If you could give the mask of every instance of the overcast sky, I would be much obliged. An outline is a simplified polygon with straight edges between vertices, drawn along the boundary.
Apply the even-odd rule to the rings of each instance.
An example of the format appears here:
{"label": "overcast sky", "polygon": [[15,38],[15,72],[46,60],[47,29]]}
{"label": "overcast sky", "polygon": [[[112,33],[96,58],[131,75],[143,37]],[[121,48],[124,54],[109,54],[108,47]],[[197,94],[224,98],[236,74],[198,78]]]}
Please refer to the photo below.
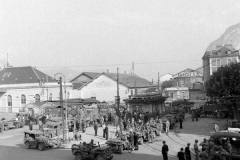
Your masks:
{"label": "overcast sky", "polygon": [[202,65],[201,59],[208,44],[219,37],[225,30],[229,26],[240,22],[240,0],[0,0],[0,56],[5,57],[8,51],[10,63],[14,66],[24,66],[26,65],[39,66],[46,69],[53,69],[57,66],[64,66],[65,69],[72,68],[82,71],[104,71],[109,68],[113,73],[118,64],[120,71],[130,70],[132,61],[135,61],[135,71],[136,73],[149,79],[156,78],[159,71],[161,75],[167,73],[175,73],[187,68],[196,68]]}

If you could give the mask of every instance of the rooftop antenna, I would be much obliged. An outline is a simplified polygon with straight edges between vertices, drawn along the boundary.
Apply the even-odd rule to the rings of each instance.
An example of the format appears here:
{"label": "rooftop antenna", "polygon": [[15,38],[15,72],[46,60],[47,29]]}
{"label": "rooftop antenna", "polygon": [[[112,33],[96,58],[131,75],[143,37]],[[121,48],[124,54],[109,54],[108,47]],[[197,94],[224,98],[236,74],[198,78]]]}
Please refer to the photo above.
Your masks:
{"label": "rooftop antenna", "polygon": [[133,61],[132,63],[132,75],[134,75],[134,71],[135,69],[134,65],[135,65]]}
{"label": "rooftop antenna", "polygon": [[8,62],[8,53],[7,51],[7,56],[6,63],[6,67],[7,69],[9,65]]}

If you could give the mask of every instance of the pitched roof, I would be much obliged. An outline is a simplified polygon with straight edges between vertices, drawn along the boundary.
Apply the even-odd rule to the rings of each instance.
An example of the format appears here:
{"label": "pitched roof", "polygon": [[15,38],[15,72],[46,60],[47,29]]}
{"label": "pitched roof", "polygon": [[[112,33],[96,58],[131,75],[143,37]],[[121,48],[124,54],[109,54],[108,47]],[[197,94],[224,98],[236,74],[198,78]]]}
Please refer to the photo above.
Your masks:
{"label": "pitched roof", "polygon": [[[135,88],[133,87],[141,88],[154,86],[149,81],[136,75],[124,74],[119,73],[119,83],[130,88]],[[82,75],[84,75],[90,78],[88,81],[89,82],[77,82],[80,84],[80,88],[87,84],[91,82],[95,79],[102,75],[104,75],[110,78],[115,81],[117,81],[117,74],[115,73],[108,73],[102,72],[104,73],[90,72],[84,72],[82,73],[72,80],[70,81],[72,82],[78,78]]]}
{"label": "pitched roof", "polygon": [[56,80],[48,75],[30,66],[25,66],[27,67],[18,67],[4,68],[4,69],[0,71],[0,85],[7,84],[17,84],[34,83],[39,83],[40,81],[45,82],[56,82]]}
{"label": "pitched roof", "polygon": [[[152,83],[147,80],[136,75],[124,74],[119,73],[119,83],[128,87],[131,88],[137,87],[138,88],[149,87],[153,86]],[[117,81],[117,74],[115,73],[103,73],[103,74],[112,79],[116,81]]]}
{"label": "pitched roof", "polygon": [[204,58],[213,57],[228,57],[235,56],[239,56],[239,51],[235,49],[234,49],[232,45],[226,45],[222,46],[217,46],[215,50],[207,50],[204,55],[203,58],[204,60]]}
{"label": "pitched roof", "polygon": [[103,73],[91,72],[82,72],[82,73],[77,76],[78,77],[73,78],[70,82],[72,82],[79,78],[79,77],[83,75],[87,76],[90,80],[94,79],[102,74]]}

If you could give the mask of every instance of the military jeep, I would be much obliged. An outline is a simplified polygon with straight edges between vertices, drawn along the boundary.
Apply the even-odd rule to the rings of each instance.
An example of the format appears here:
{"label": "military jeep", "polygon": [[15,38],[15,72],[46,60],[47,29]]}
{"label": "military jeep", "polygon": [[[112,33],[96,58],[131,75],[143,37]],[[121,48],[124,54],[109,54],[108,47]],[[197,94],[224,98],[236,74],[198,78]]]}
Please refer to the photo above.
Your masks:
{"label": "military jeep", "polygon": [[111,160],[113,157],[112,153],[111,148],[105,145],[105,146],[96,145],[92,143],[86,144],[88,143],[82,142],[84,143],[77,144],[73,144],[71,148],[72,149],[72,153],[75,157],[75,160]]}
{"label": "military jeep", "polygon": [[49,138],[45,136],[44,136],[43,132],[37,131],[25,131],[24,134],[24,143],[27,149],[37,149],[41,151],[42,151],[48,148],[56,148],[60,147],[61,144],[59,140],[53,138]]}

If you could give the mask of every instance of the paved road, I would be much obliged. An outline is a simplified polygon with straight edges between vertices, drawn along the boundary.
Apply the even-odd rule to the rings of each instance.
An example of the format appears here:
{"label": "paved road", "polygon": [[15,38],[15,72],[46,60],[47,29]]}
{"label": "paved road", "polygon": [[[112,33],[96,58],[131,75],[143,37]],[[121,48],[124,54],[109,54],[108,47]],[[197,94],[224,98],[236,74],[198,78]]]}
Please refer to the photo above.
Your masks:
{"label": "paved road", "polygon": [[[208,127],[212,124],[213,120],[209,119],[202,119],[198,122],[192,123],[189,119],[184,122],[184,129],[180,130],[177,130],[177,132],[170,132],[169,135],[164,134],[156,139],[154,143],[148,143],[140,146],[139,151],[135,151],[131,154],[127,153],[120,155],[114,155],[114,160],[162,160],[161,154],[162,140],[165,140],[169,146],[170,151],[169,153],[171,156],[170,160],[175,160],[176,153],[178,152],[181,147],[185,147],[188,142],[193,143],[196,138],[200,140],[206,136],[201,136],[206,133],[204,132],[209,133],[211,127]],[[55,149],[43,151],[40,151],[32,149],[25,149],[23,145],[23,131],[27,128],[21,129],[10,130],[6,132],[0,134],[0,160],[73,160],[74,158],[71,153],[70,149]],[[99,128],[99,136],[94,138],[93,134],[93,127],[87,129],[87,133],[83,134],[83,138],[88,142],[92,139],[96,139],[98,141],[104,142],[104,140],[101,135],[103,134],[101,130],[103,129]]]}
{"label": "paved road", "polygon": [[[23,143],[23,132],[26,128],[24,129],[17,129],[8,131],[0,134],[0,160],[73,160],[74,158],[69,149],[53,149],[44,151],[40,151],[32,149],[25,149]],[[142,145],[141,145],[138,151],[134,151],[133,153],[127,153],[127,152],[120,155],[114,155],[114,160],[147,160],[145,159],[152,160],[160,160],[162,159],[161,154],[161,140],[158,140],[154,143]],[[169,160],[175,160],[176,158],[170,156]],[[91,131],[91,127],[87,130]]]}

